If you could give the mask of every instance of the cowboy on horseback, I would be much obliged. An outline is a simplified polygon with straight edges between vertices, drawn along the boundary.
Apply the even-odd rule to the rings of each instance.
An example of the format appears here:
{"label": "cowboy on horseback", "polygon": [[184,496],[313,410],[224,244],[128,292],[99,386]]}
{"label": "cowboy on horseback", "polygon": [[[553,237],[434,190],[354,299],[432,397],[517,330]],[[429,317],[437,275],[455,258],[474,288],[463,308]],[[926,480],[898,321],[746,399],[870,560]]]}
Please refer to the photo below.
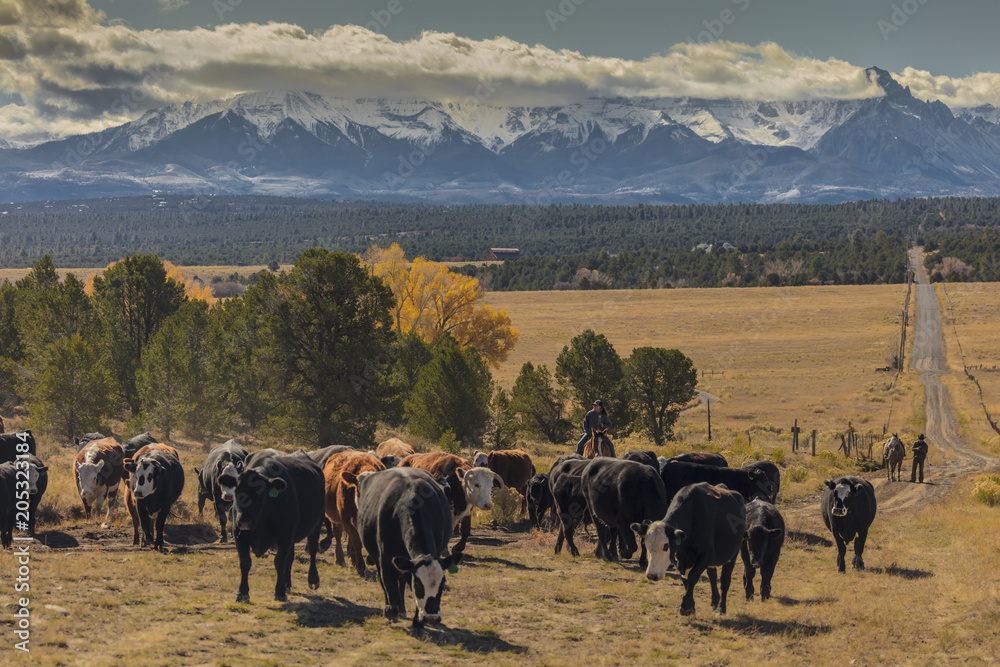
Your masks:
{"label": "cowboy on horseback", "polygon": [[594,401],[592,408],[585,416],[583,426],[585,432],[577,444],[576,451],[577,454],[584,455],[584,448],[588,441],[593,439],[602,438],[610,452],[610,456],[615,456],[613,446],[610,438],[607,434],[607,430],[611,428],[612,423],[606,409],[603,405],[602,401],[599,399]]}

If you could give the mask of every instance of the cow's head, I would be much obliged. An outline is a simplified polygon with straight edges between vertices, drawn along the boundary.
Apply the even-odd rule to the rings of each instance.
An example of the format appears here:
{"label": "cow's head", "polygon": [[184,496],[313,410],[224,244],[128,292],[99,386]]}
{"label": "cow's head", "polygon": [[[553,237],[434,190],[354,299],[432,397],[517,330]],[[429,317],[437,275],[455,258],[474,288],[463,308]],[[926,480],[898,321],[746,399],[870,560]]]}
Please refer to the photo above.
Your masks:
{"label": "cow's head", "polygon": [[659,469],[662,471],[665,466],[667,465],[668,461],[665,457],[661,456],[659,456],[657,460],[658,461]]}
{"label": "cow's head", "polygon": [[690,541],[685,532],[668,525],[663,520],[654,522],[647,520],[642,523],[631,523],[631,528],[645,543],[649,560],[645,575],[652,581],[659,581],[664,578],[670,562],[676,563],[679,571],[683,577],[692,568],[696,559],[696,555],[690,547]]}
{"label": "cow's head", "polygon": [[472,463],[473,467],[488,467],[488,454],[478,451],[476,451],[474,455]]}
{"label": "cow's head", "polygon": [[29,493],[35,496],[38,492],[38,482],[46,476],[48,468],[45,466],[39,466],[33,463],[31,463],[29,467]]}
{"label": "cow's head", "polygon": [[391,564],[405,575],[409,575],[411,579],[411,586],[416,600],[419,623],[427,622],[436,623],[441,622],[441,597],[445,581],[445,572],[461,561],[461,552],[442,558],[424,557],[414,561],[403,557],[394,557]]}
{"label": "cow's head", "polygon": [[129,484],[133,497],[138,500],[152,496],[155,492],[159,481],[166,471],[161,463],[149,457],[144,456],[137,461],[130,459],[125,460],[125,469],[129,474]]}
{"label": "cow's head", "polygon": [[380,460],[387,470],[396,467],[402,460],[401,458],[395,455],[387,455],[380,458]]}
{"label": "cow's head", "polygon": [[253,530],[267,503],[273,499],[280,497],[288,488],[287,482],[274,471],[269,471],[266,466],[261,468],[255,467],[244,471],[238,476],[235,488],[235,523],[240,530]]}
{"label": "cow's head", "polygon": [[461,483],[467,499],[469,503],[482,510],[492,510],[491,491],[495,482],[499,482],[499,487],[503,488],[502,478],[496,473],[486,468],[474,468],[470,470],[466,470],[459,468],[456,473]]}
{"label": "cow's head", "polygon": [[529,501],[536,504],[541,502],[545,491],[548,487],[548,475],[541,473],[532,477],[528,486],[527,495]]}
{"label": "cow's head", "polygon": [[238,461],[229,461],[227,462],[220,462],[218,471],[219,473],[217,479],[222,502],[233,502],[235,498],[237,480],[242,468],[242,462]]}
{"label": "cow's head", "polygon": [[77,479],[78,492],[82,499],[89,502],[102,501],[106,493],[106,484],[105,477],[109,467],[103,458],[96,463],[82,463],[78,461],[74,463]]}
{"label": "cow's head", "polygon": [[860,486],[848,480],[842,480],[838,483],[833,480],[825,480],[825,485],[833,492],[832,495],[833,504],[832,511],[833,516],[843,517],[847,515],[853,504],[853,500],[860,492]]}
{"label": "cow's head", "polygon": [[767,554],[771,545],[782,539],[784,531],[779,528],[770,529],[760,525],[755,525],[748,529],[744,537],[748,548],[751,559],[751,563],[755,568],[760,568],[763,557]]}

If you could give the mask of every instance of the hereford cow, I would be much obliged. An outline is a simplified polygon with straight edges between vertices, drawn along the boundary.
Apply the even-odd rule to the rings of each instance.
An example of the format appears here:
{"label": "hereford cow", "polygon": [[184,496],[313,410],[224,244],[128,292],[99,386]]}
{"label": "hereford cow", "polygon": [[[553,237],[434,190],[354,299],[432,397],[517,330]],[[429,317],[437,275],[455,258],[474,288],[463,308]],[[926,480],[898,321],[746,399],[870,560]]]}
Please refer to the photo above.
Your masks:
{"label": "hereford cow", "polygon": [[198,503],[199,515],[201,517],[206,500],[212,500],[220,526],[221,542],[225,544],[228,540],[227,529],[227,517],[232,510],[235,494],[236,481],[244,466],[248,453],[236,440],[232,439],[211,449],[202,468],[194,468],[198,481]]}
{"label": "hereford cow", "polygon": [[547,511],[555,516],[555,506],[549,485],[549,477],[547,473],[537,473],[529,481],[527,487],[527,494],[529,521],[534,528],[542,529],[542,521]]}
{"label": "hereford cow", "polygon": [[308,584],[311,589],[319,588],[319,576],[316,564],[320,530],[322,526],[325,489],[323,471],[308,457],[284,455],[272,448],[253,452],[247,459],[244,470],[237,479],[234,524],[234,539],[239,557],[241,574],[237,602],[250,602],[248,576],[252,563],[251,552],[260,559],[272,548],[276,549],[274,564],[276,572],[275,601],[286,601],[291,587],[291,570],[294,559],[294,544],[306,537],[310,561]]}
{"label": "hereford cow", "polygon": [[[134,533],[133,546],[139,543],[139,528],[142,527],[142,546],[150,546],[157,551],[163,551],[163,532],[166,520],[175,502],[179,499],[184,487],[184,472],[176,449],[159,443],[153,443],[140,448],[132,457],[125,460],[124,468],[127,473],[126,504],[132,517]],[[155,535],[153,529],[155,517]]]}
{"label": "hereford cow", "polygon": [[839,572],[845,572],[846,568],[845,558],[847,544],[854,540],[854,556],[852,564],[855,569],[864,569],[863,553],[869,528],[876,515],[876,500],[873,487],[867,480],[853,476],[845,476],[825,481],[826,488],[821,500],[821,509],[824,522],[834,535],[838,552],[837,563]]}
{"label": "hereford cow", "polygon": [[486,511],[492,509],[491,492],[493,486],[497,485],[503,488],[503,480],[498,474],[486,468],[471,468],[467,462],[457,456],[441,452],[434,452],[423,454],[414,454],[402,459],[398,468],[411,467],[428,471],[433,477],[445,480],[448,486],[448,496],[452,507],[453,527],[461,526],[460,540],[451,551],[460,554],[464,549],[471,530],[471,515],[473,506]]}
{"label": "hereford cow", "polygon": [[564,540],[568,544],[572,556],[579,556],[579,552],[574,542],[575,529],[579,524],[591,521],[587,506],[586,497],[581,486],[581,473],[591,461],[577,454],[559,456],[549,472],[549,484],[559,524],[559,529],[554,554],[560,554]]}
{"label": "hereford cow", "polygon": [[137,452],[144,447],[151,444],[159,442],[150,432],[146,432],[125,440],[122,444],[123,450],[125,454],[125,458],[133,458]]}
{"label": "hereford cow", "polygon": [[401,460],[415,453],[412,446],[395,437],[387,440],[379,444],[376,450],[376,456],[380,458],[391,455],[398,456]]}
{"label": "hereford cow", "polygon": [[520,448],[514,450],[499,450],[486,453],[476,451],[472,462],[474,467],[486,467],[499,475],[506,487],[516,490],[522,497],[520,512],[525,513],[527,506],[527,484],[536,472],[529,454]]}
{"label": "hereford cow", "polygon": [[[663,520],[631,524],[632,529],[638,533],[650,554],[650,562],[645,574],[652,582],[663,579],[669,563],[674,562],[684,581],[685,590],[680,609],[681,615],[691,615],[696,610],[692,590],[707,567],[712,591],[712,606],[721,614],[726,614],[726,601],[732,573],[745,534],[746,514],[744,499],[739,493],[703,482],[685,487],[674,497]],[[715,569],[721,565],[721,597],[717,588]]]}
{"label": "hereford cow", "polygon": [[[776,501],[777,496],[780,489],[780,469],[771,461],[762,460],[749,463],[740,469],[754,475],[754,482],[758,484],[759,489],[755,495],[764,498],[773,505]],[[754,496],[744,496],[749,502]]]}
{"label": "hereford cow", "polygon": [[452,530],[451,512],[445,492],[428,471],[406,467],[400,467],[366,476],[358,481],[359,500],[358,525],[364,545],[375,564],[385,599],[384,616],[392,621],[405,616],[405,587],[409,584],[417,601],[413,620],[413,628],[420,628],[424,622],[441,622],[441,597],[444,589],[446,572],[461,561],[461,553],[444,556]]}
{"label": "hereford cow", "polygon": [[714,452],[690,452],[676,455],[665,460],[671,462],[695,463],[720,467],[728,467],[728,462],[722,455]]}
{"label": "hereford cow", "polygon": [[728,489],[738,492],[747,500],[757,496],[769,498],[769,493],[772,488],[769,478],[757,470],[734,469],[709,465],[668,461],[667,465],[659,472],[664,483],[668,499],[672,497],[684,487],[701,482],[707,482],[714,485],[725,484]]}
{"label": "hereford cow", "polygon": [[30,430],[20,432],[0,434],[0,463],[16,461],[19,454],[36,454],[36,442]]}
{"label": "hereford cow", "polygon": [[354,451],[345,451],[329,457],[324,468],[326,518],[330,522],[335,542],[336,564],[344,567],[345,563],[341,540],[342,530],[347,532],[348,548],[352,564],[360,576],[365,576],[365,563],[362,551],[362,545],[357,525],[357,480],[363,473],[383,471],[385,467],[377,457],[369,453]]}
{"label": "hereford cow", "polygon": [[771,582],[784,540],[785,526],[783,518],[774,505],[764,500],[757,498],[746,504],[746,530],[741,549],[741,555],[744,566],[744,587],[747,600],[751,600],[754,593],[753,581],[755,570],[759,568],[761,572],[761,602],[770,599]]}
{"label": "hereford cow", "polygon": [[[609,561],[618,559],[618,550],[628,559],[636,550],[635,540],[629,525],[633,523],[662,518],[667,511],[668,501],[663,483],[656,471],[641,463],[608,458],[595,458],[581,472],[581,483],[589,511],[594,520],[598,534],[598,547],[595,555],[602,556]],[[639,563],[642,568],[647,565],[647,549],[642,543]],[[616,537],[620,548],[615,548]]]}
{"label": "hereford cow", "polygon": [[120,482],[124,473],[124,452],[122,446],[113,438],[109,437],[90,442],[77,453],[74,464],[74,477],[78,491],[84,505],[86,516],[90,520],[92,509],[99,513],[106,499],[108,504],[106,519],[102,527],[107,527],[113,507],[117,507],[117,496]]}
{"label": "hereford cow", "polygon": [[35,531],[37,509],[44,494],[47,489],[48,479],[47,473],[48,469],[38,457],[30,454],[27,460],[29,475],[29,506],[28,533],[33,536]]}

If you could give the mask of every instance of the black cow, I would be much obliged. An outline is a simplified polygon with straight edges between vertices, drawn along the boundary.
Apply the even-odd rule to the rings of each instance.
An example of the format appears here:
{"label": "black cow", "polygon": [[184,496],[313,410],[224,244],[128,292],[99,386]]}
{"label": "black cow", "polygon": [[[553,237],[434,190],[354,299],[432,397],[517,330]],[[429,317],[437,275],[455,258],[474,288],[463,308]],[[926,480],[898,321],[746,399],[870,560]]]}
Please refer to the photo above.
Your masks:
{"label": "black cow", "polygon": [[13,540],[13,532],[17,514],[16,503],[18,499],[17,492],[18,471],[13,462],[9,461],[0,464],[0,547],[6,549],[11,547]]}
{"label": "black cow", "polygon": [[130,458],[143,447],[160,442],[149,432],[145,432],[127,440],[122,443],[125,459]]}
{"label": "black cow", "polygon": [[[674,562],[684,581],[685,590],[680,609],[681,615],[692,615],[695,610],[693,588],[707,568],[712,591],[712,607],[722,614],[726,613],[726,600],[733,570],[745,532],[746,513],[744,499],[739,493],[703,482],[684,487],[673,499],[663,519],[655,522],[634,523],[631,527],[642,538],[644,547],[650,552],[650,561],[645,575],[654,582],[663,579],[669,563]],[[717,588],[716,568],[721,565],[721,597]]]}
{"label": "black cow", "polygon": [[[593,460],[581,473],[581,482],[588,509],[595,522],[598,534],[598,547],[594,555],[601,556],[610,561],[619,559],[615,547],[615,536],[619,540],[621,554],[628,559],[637,548],[630,524],[662,518],[669,505],[663,483],[658,474],[648,466],[632,461],[599,457]],[[639,563],[642,568],[647,565],[647,549],[642,543]]]}
{"label": "black cow", "polygon": [[549,473],[536,473],[529,481],[526,489],[529,519],[532,526],[541,529],[544,516],[548,511],[554,518],[555,512],[555,507],[549,484]]}
{"label": "black cow", "polygon": [[75,439],[75,443],[78,448],[78,452],[80,451],[91,441],[104,439],[106,436],[98,432],[91,432],[85,434],[83,437]]}
{"label": "black cow", "polygon": [[760,482],[763,486],[762,492],[756,495],[766,498],[771,504],[775,503],[780,487],[780,471],[776,464],[770,461],[763,460],[750,463],[740,468],[762,478]]}
{"label": "black cow", "polygon": [[560,523],[554,554],[561,552],[564,539],[569,546],[571,555],[578,556],[579,552],[574,542],[575,529],[580,524],[592,521],[587,506],[587,501],[582,488],[581,475],[591,460],[576,454],[560,456],[549,471],[549,486],[555,505],[555,511]]}
{"label": "black cow", "polygon": [[34,535],[36,522],[36,512],[42,498],[47,488],[48,480],[47,473],[48,469],[38,457],[30,454],[27,460],[29,468],[29,492],[30,496],[29,503],[28,534]]}
{"label": "black cow", "polygon": [[824,522],[834,535],[838,551],[837,563],[839,572],[846,572],[845,556],[847,544],[854,540],[854,557],[852,563],[855,569],[864,569],[863,553],[868,530],[876,515],[876,500],[873,487],[867,480],[854,476],[844,476],[836,479],[825,481],[826,488],[821,500],[821,509]]}
{"label": "black cow", "polygon": [[758,498],[746,504],[746,531],[741,547],[741,555],[744,566],[744,587],[747,600],[753,599],[754,591],[753,578],[758,567],[761,573],[761,587],[760,592],[761,602],[770,599],[771,582],[784,540],[785,528],[783,517],[773,504]]}
{"label": "black cow", "polygon": [[353,447],[344,445],[331,445],[316,450],[306,451],[301,449],[294,453],[303,453],[318,464],[322,470],[330,456],[345,451],[353,450]]}
{"label": "black cow", "polygon": [[227,517],[233,506],[237,479],[249,454],[236,440],[232,439],[211,449],[202,469],[194,468],[198,481],[198,509],[201,516],[206,501],[212,499],[220,525],[221,543],[228,542],[227,528]]}
{"label": "black cow", "polygon": [[397,467],[402,460],[402,458],[398,456],[389,454],[380,458],[380,460],[387,469]]}
{"label": "black cow", "polygon": [[0,434],[0,463],[11,462],[16,461],[19,454],[36,454],[36,442],[30,430],[20,432]]}
{"label": "black cow", "polygon": [[[139,455],[137,459],[125,458],[124,467],[129,474],[128,481],[131,494],[143,533],[143,546],[151,544],[154,550],[163,550],[163,532],[166,520],[174,503],[179,499],[184,487],[184,470],[177,456],[171,452],[160,450],[155,450]],[[155,535],[154,537],[152,521],[155,515]]]}
{"label": "black cow", "polygon": [[441,622],[440,603],[445,581],[445,572],[460,561],[461,553],[445,556],[452,531],[452,510],[444,490],[426,470],[409,467],[400,467],[362,476],[358,482],[358,526],[364,546],[374,561],[385,598],[384,616],[392,621],[405,616],[405,587],[409,583],[416,599],[413,627],[420,628],[424,622]]}
{"label": "black cow", "polygon": [[620,458],[623,460],[629,460],[649,465],[659,472],[660,466],[656,453],[648,450],[644,451],[634,450],[625,453]]}
{"label": "black cow", "polygon": [[310,558],[308,585],[313,589],[320,587],[316,559],[325,503],[325,480],[322,469],[308,457],[282,454],[270,448],[252,453],[246,460],[244,469],[237,479],[234,524],[234,537],[240,562],[241,576],[237,602],[249,602],[248,574],[252,563],[251,552],[260,559],[273,547],[277,549],[274,564],[276,572],[275,601],[286,601],[291,587],[291,570],[294,559],[294,543],[308,537],[307,548]]}
{"label": "black cow", "polygon": [[676,455],[667,459],[667,462],[672,462],[695,463],[720,467],[728,467],[728,462],[721,454],[712,452],[690,452]]}
{"label": "black cow", "polygon": [[759,472],[693,463],[675,462],[668,462],[659,473],[664,483],[668,499],[672,498],[685,486],[702,482],[707,482],[713,485],[724,484],[728,489],[738,492],[747,500],[757,496],[766,497],[770,487],[768,479]]}

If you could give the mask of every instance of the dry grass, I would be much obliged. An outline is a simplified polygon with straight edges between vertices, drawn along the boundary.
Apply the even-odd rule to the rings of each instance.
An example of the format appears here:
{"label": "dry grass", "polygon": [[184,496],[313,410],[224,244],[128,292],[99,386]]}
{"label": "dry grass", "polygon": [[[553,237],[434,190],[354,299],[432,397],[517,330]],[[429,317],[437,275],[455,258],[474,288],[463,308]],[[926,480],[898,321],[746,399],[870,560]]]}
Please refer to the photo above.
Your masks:
{"label": "dry grass", "polygon": [[[267,265],[251,265],[247,266],[180,266],[185,274],[191,278],[199,277],[206,284],[217,276],[225,280],[233,273],[237,273],[243,276],[248,276],[267,269]],[[57,273],[62,277],[71,272],[79,279],[85,281],[89,276],[94,275],[104,270],[104,267],[95,268],[57,269]],[[27,275],[31,269],[26,268],[11,269],[0,269],[0,284],[6,279],[13,283]],[[279,270],[289,270],[292,265],[282,265]]]}

